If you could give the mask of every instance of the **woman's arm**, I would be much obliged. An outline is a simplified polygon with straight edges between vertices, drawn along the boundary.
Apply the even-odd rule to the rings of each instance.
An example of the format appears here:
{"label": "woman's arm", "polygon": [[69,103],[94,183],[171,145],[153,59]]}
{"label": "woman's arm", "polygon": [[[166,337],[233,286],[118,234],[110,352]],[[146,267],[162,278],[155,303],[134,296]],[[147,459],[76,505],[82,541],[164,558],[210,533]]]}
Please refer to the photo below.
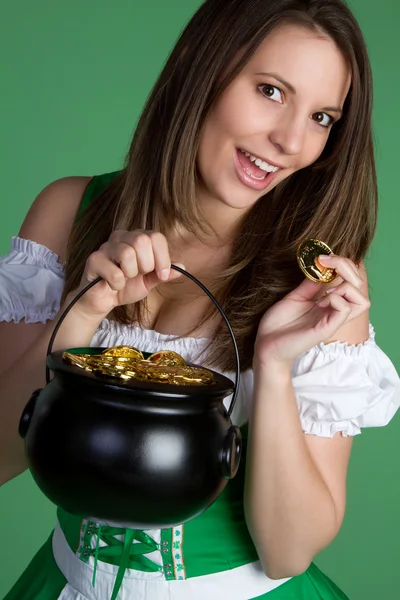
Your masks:
{"label": "woman's arm", "polygon": [[[247,524],[266,574],[273,579],[295,576],[305,571],[316,554],[333,540],[339,530],[344,516],[346,499],[346,478],[352,443],[352,437],[344,437],[339,433],[332,438],[323,438],[303,433],[291,378],[290,365],[284,362],[264,360],[260,365],[256,357],[254,367],[254,391],[253,406],[249,424],[249,443],[246,469],[245,510]],[[368,337],[369,311],[363,313],[340,327],[334,336],[328,336],[327,341],[339,340],[353,343],[364,342]],[[367,291],[365,270],[360,270],[363,280],[359,289],[365,295]]]}
{"label": "woman's arm", "polygon": [[339,530],[344,514],[346,473],[353,439],[336,434],[334,438],[317,438],[303,433],[289,370],[275,368],[258,376],[255,386],[254,404],[249,426],[249,440],[246,473],[245,506],[247,524],[266,574],[274,580],[294,576],[305,571],[316,554],[333,540]]}
{"label": "woman's arm", "polygon": [[[45,246],[59,256],[60,263],[64,263],[66,256],[67,243],[82,197],[91,177],[69,177],[52,182],[41,191],[31,206],[19,231],[19,237],[36,242]],[[16,361],[44,330],[46,326],[42,323],[26,323],[22,320],[20,323],[10,322],[0,322],[0,375],[13,365]]]}
{"label": "woman's arm", "polygon": [[[23,409],[33,391],[45,385],[45,362],[47,346],[56,321],[45,323],[0,323],[0,485],[26,469],[26,463],[23,443],[18,434],[18,424]],[[80,202],[90,178],[86,177],[72,177],[59,180],[46,187],[35,200],[20,230],[19,236],[44,245],[60,256],[64,261],[68,239]],[[81,331],[81,322],[74,327],[70,319],[71,328]]]}

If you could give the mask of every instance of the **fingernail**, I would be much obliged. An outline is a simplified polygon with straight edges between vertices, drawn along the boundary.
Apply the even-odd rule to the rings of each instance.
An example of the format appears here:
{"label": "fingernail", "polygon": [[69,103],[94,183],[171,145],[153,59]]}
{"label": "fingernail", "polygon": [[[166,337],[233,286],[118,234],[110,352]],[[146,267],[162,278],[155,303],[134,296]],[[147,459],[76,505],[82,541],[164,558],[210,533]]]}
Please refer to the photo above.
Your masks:
{"label": "fingernail", "polygon": [[337,285],[336,287],[329,288],[326,292],[326,294],[329,294],[333,292],[337,289]]}
{"label": "fingernail", "polygon": [[320,260],[329,260],[333,257],[330,255],[319,255],[318,258]]}
{"label": "fingernail", "polygon": [[168,268],[164,268],[166,269],[161,270],[159,277],[160,279],[164,281],[168,280],[170,273],[170,269]]}

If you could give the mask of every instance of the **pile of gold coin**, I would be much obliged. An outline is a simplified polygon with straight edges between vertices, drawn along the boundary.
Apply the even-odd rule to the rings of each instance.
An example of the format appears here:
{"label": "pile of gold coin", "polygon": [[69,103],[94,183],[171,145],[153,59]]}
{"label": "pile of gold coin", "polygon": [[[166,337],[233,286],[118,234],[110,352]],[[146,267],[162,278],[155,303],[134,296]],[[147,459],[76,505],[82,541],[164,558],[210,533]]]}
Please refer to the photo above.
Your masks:
{"label": "pile of gold coin", "polygon": [[328,245],[321,241],[316,239],[307,239],[298,247],[297,254],[297,260],[300,267],[306,277],[315,282],[323,284],[324,283],[329,283],[335,279],[337,275],[335,270],[326,267],[319,262],[318,256],[323,255],[332,255],[333,252]]}
{"label": "pile of gold coin", "polygon": [[188,386],[192,385],[209,385],[215,382],[212,372],[203,368],[189,366],[180,355],[172,351],[165,350],[157,352],[145,359],[143,353],[132,346],[113,346],[98,354],[75,354],[68,352],[63,352],[63,360],[68,363],[100,377],[111,377],[123,380],[135,380]]}

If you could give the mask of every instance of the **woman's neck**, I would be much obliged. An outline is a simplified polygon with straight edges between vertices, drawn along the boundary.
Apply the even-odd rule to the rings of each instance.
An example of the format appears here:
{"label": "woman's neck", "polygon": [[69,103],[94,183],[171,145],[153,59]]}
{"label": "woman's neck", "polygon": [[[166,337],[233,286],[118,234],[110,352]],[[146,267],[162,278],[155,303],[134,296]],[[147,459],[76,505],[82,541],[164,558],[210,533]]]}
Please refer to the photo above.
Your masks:
{"label": "woman's neck", "polygon": [[168,236],[170,247],[179,253],[182,249],[186,252],[192,250],[196,252],[211,252],[218,255],[229,255],[239,234],[244,216],[248,209],[235,209],[227,205],[215,198],[205,191],[198,190],[196,200],[199,211],[202,224],[204,225],[205,231],[200,231],[196,233],[187,230],[183,225],[177,224]]}
{"label": "woman's neck", "polygon": [[204,188],[199,186],[197,190],[197,203],[200,212],[206,224],[210,225],[212,229],[215,233],[215,237],[223,243],[230,243],[237,238],[243,219],[249,209],[236,208],[229,206],[219,199],[214,197]]}

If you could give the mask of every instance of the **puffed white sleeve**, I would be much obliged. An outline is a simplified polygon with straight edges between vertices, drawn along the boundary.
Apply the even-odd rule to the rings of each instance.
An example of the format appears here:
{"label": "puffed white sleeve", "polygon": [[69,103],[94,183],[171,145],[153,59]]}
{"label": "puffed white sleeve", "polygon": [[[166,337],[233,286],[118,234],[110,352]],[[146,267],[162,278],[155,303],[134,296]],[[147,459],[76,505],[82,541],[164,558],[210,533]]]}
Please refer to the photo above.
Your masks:
{"label": "puffed white sleeve", "polygon": [[363,427],[378,427],[387,425],[395,414],[400,404],[400,382],[398,374],[392,362],[376,343],[374,328],[370,324],[368,341],[358,345],[350,345],[340,342],[318,345],[301,355],[292,367],[292,380],[298,406],[302,428],[305,433],[325,437],[333,437],[338,431],[344,436],[353,436],[361,433]]}
{"label": "puffed white sleeve", "polygon": [[64,266],[58,262],[58,256],[53,252],[44,246],[35,242],[17,237],[13,237],[11,241],[11,251],[0,259],[0,321],[17,322],[24,320],[28,323],[45,322],[54,318],[59,310],[64,281]]}

